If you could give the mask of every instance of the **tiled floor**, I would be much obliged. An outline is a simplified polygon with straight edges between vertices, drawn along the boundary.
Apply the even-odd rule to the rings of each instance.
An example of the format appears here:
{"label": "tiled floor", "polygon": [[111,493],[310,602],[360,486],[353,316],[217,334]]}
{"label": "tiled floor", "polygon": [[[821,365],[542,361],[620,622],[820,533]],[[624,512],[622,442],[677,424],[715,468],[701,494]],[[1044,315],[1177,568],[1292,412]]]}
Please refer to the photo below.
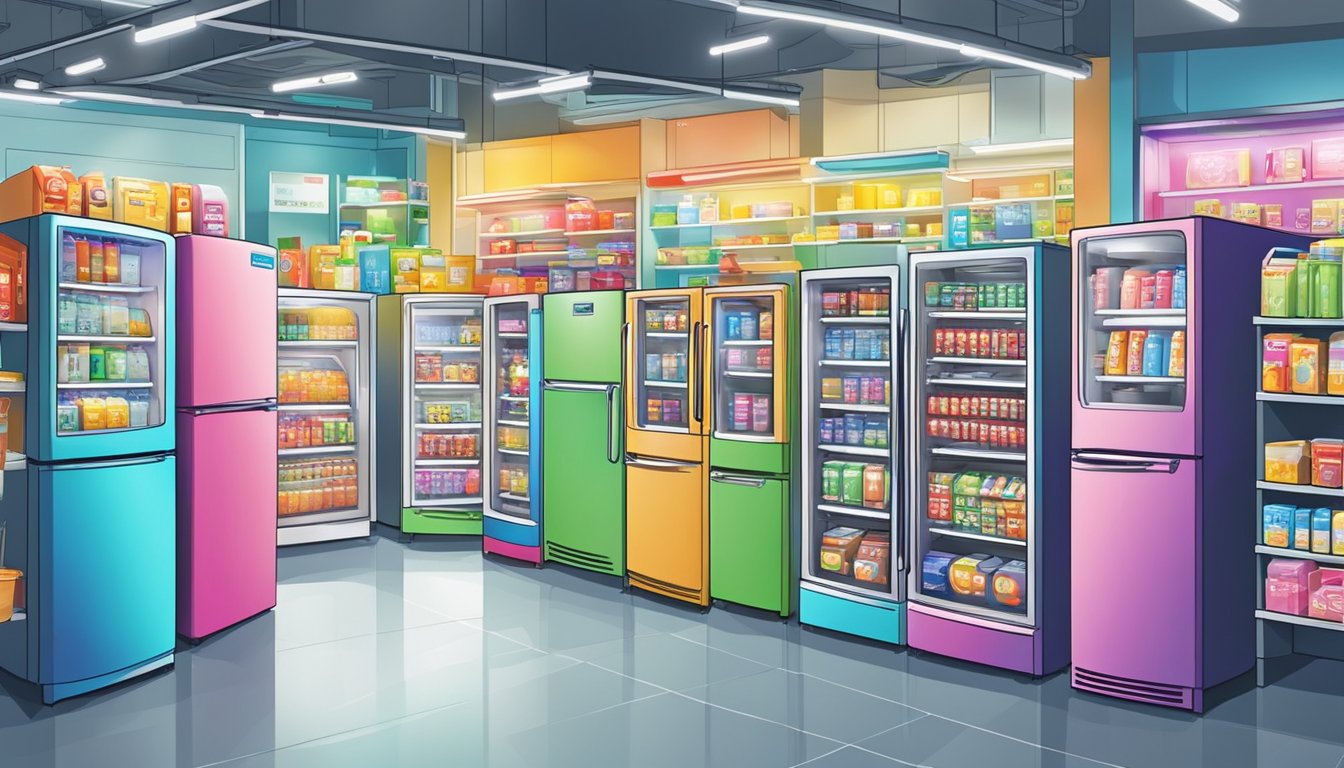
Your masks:
{"label": "tiled floor", "polygon": [[538,570],[485,559],[467,543],[401,543],[377,538],[371,542],[315,546],[283,552],[278,610],[179,654],[175,669],[130,685],[47,708],[34,703],[31,691],[11,678],[0,679],[0,765],[27,768],[203,766],[310,768],[581,766],[585,768],[727,766],[731,768],[877,768],[900,765],[948,767],[1249,766],[1344,767],[1344,664],[1316,662],[1266,690],[1240,680],[1239,692],[1202,718],[1074,693],[1064,674],[1039,682],[815,631],[754,614],[718,608],[704,614],[641,595],[622,594],[615,581],[555,568]]}

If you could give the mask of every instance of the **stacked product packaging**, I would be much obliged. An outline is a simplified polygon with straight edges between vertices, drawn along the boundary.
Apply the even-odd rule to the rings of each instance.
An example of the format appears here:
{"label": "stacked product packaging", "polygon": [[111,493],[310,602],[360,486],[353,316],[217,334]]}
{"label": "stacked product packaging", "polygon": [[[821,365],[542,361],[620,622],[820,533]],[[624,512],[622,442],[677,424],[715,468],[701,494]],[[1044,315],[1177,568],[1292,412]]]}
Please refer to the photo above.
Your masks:
{"label": "stacked product packaging", "polygon": [[69,167],[33,166],[0,182],[0,219],[11,220],[50,213],[121,222],[175,234],[195,234],[228,237],[229,202],[226,193],[216,185],[180,183],[114,176],[109,182],[104,173],[95,171],[77,178]]}

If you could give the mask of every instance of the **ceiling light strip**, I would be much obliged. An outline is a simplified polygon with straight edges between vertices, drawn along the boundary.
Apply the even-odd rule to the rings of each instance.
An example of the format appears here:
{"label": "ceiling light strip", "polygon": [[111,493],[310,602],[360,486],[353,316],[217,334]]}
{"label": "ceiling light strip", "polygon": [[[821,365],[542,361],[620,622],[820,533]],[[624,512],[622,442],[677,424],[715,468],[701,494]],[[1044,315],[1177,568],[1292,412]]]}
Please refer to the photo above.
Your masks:
{"label": "ceiling light strip", "polygon": [[278,81],[271,86],[272,92],[281,93],[353,82],[358,80],[358,74],[352,71],[343,71],[294,79]]}
{"label": "ceiling light strip", "polygon": [[709,49],[710,56],[721,56],[727,54],[758,47],[769,43],[770,39],[767,35],[762,35],[714,46]]}
{"label": "ceiling light strip", "polygon": [[408,124],[388,123],[340,118],[316,117],[274,112],[259,112],[252,115],[255,117],[275,120],[356,127],[412,133],[433,137],[459,140],[467,138],[465,131],[434,128],[427,126]]}
{"label": "ceiling light strip", "polygon": [[281,38],[297,39],[427,56],[535,72],[551,75],[561,75],[570,74],[569,70],[533,63],[475,54],[463,51],[431,48],[385,41],[319,33],[274,26],[236,22],[219,19],[211,19],[201,23],[218,29]]}
{"label": "ceiling light strip", "polygon": [[89,74],[102,70],[106,67],[105,61],[100,57],[81,61],[65,67],[64,71],[66,75],[73,77]]}
{"label": "ceiling light strip", "polygon": [[591,78],[589,73],[565,75],[547,78],[543,78],[532,85],[517,87],[497,88],[492,92],[492,96],[495,101],[503,101],[536,95],[564,93],[587,89],[591,84]]}
{"label": "ceiling light strip", "polygon": [[743,91],[728,89],[722,89],[722,96],[726,99],[755,102],[793,107],[798,107],[800,103],[798,97],[780,96],[757,92]]}
{"label": "ceiling light strip", "polygon": [[1231,23],[1238,21],[1240,16],[1239,10],[1233,5],[1225,0],[1186,0],[1192,4],[1224,21]]}
{"label": "ceiling light strip", "polygon": [[20,51],[0,59],[0,68],[42,54],[48,53],[129,29],[132,25],[125,23],[121,23],[72,36],[47,44]]}

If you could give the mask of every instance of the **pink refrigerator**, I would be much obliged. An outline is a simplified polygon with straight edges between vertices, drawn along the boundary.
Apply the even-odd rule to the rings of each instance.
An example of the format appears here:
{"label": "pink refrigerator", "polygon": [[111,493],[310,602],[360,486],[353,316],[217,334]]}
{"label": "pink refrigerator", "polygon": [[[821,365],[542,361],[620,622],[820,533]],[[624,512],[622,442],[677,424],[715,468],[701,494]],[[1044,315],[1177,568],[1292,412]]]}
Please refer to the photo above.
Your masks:
{"label": "pink refrigerator", "polygon": [[186,236],[178,238],[177,430],[178,434],[178,582],[177,631],[193,642],[270,609],[276,604],[277,370],[274,341],[277,333],[277,296],[274,248],[220,237]]}
{"label": "pink refrigerator", "polygon": [[1256,562],[1245,554],[1254,538],[1253,517],[1256,459],[1254,316],[1258,313],[1260,262],[1273,247],[1305,248],[1308,239],[1220,219],[1198,217],[1073,230],[1073,405],[1071,475],[1072,683],[1075,688],[1113,697],[1202,712],[1206,690],[1254,667]]}

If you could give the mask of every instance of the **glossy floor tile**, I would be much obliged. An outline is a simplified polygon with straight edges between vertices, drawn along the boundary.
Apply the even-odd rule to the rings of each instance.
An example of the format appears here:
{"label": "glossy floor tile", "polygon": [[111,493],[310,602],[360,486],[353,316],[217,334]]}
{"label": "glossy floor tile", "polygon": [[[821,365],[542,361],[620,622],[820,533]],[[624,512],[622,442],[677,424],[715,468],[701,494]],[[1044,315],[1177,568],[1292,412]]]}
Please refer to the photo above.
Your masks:
{"label": "glossy floor tile", "polygon": [[278,564],[281,583],[277,609],[194,647],[182,645],[173,669],[97,694],[44,708],[27,685],[0,674],[0,766],[75,768],[90,766],[269,768],[425,766],[512,768],[710,766],[738,768],[867,768],[887,766],[1072,768],[1174,766],[1344,768],[1344,663],[1313,661],[1266,689],[1240,679],[1204,717],[1113,701],[1072,691],[1065,674],[1037,680],[803,627],[768,615],[721,605],[707,612],[622,589],[618,580],[556,567],[538,568],[480,556],[474,541],[408,542],[377,539],[283,550]]}

